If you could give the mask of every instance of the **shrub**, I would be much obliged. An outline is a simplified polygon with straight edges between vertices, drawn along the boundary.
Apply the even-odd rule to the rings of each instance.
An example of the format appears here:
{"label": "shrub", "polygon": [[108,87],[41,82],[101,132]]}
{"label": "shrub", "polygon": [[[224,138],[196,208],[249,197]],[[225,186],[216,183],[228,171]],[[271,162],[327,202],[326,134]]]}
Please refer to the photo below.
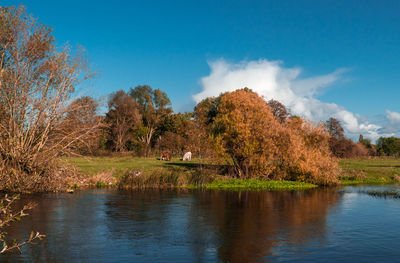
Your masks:
{"label": "shrub", "polygon": [[6,232],[3,231],[4,228],[13,222],[19,220],[23,217],[27,215],[26,211],[32,209],[35,205],[32,203],[25,205],[21,210],[17,211],[13,211],[12,206],[15,201],[19,199],[19,195],[15,195],[11,197],[6,195],[0,199],[0,242],[2,243],[2,247],[0,249],[0,254],[6,253],[16,249],[21,251],[21,247],[27,244],[34,244],[34,241],[39,240],[37,239],[41,240],[46,236],[37,232],[31,232],[29,238],[24,241],[18,242],[14,240],[12,243],[7,243],[6,238]]}

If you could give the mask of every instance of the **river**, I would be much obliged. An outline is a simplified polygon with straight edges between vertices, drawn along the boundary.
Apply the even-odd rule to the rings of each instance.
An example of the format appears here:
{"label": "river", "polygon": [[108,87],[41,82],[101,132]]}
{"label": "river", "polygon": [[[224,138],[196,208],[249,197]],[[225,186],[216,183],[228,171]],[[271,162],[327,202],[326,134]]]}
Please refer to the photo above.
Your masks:
{"label": "river", "polygon": [[46,239],[35,245],[26,245],[21,254],[16,253],[0,256],[0,262],[267,262],[271,261],[288,262],[389,262],[399,261],[400,256],[400,199],[375,197],[362,193],[369,189],[399,191],[398,186],[375,186],[369,187],[324,188],[301,191],[288,191],[272,192],[267,191],[241,192],[194,190],[160,190],[123,192],[115,190],[96,190],[78,191],[73,194],[44,194],[24,197],[20,200],[20,204],[27,202],[26,198],[37,203],[37,207],[29,215],[7,229],[11,238],[21,239],[27,236],[32,229],[47,235]]}

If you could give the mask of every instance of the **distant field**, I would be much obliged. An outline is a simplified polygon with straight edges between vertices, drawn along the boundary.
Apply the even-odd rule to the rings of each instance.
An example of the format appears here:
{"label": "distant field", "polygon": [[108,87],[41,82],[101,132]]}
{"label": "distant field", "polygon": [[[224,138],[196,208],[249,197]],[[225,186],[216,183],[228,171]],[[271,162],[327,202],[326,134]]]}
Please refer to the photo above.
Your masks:
{"label": "distant field", "polygon": [[344,159],[339,162],[340,166],[344,171],[342,177],[341,175],[342,184],[375,184],[390,183],[399,182],[400,176],[400,159],[388,158],[379,158],[375,159]]}
{"label": "distant field", "polygon": [[[78,158],[64,158],[66,162],[76,165],[81,173],[89,175],[93,175],[114,169],[114,176],[119,177],[126,170],[139,170],[143,172],[148,172],[159,169],[170,168],[177,168],[196,169],[203,161],[203,165],[206,160],[194,159],[190,162],[173,159],[169,162],[165,161],[161,161],[155,158],[112,157],[88,157],[86,158],[80,157]],[[342,184],[378,184],[399,182],[400,178],[400,159],[380,158],[376,159],[345,159],[339,161],[340,167],[344,170],[340,177]]]}

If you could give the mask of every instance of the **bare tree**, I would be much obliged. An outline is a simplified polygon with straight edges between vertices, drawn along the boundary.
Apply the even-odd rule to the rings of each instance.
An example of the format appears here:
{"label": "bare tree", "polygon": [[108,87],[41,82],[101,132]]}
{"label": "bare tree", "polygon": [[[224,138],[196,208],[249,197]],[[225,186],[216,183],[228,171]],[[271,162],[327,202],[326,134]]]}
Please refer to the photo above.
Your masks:
{"label": "bare tree", "polygon": [[329,134],[333,137],[337,139],[344,139],[344,130],[339,120],[336,119],[337,118],[328,118],[330,119],[326,121],[326,124]]}
{"label": "bare tree", "polygon": [[276,100],[270,99],[267,103],[268,106],[270,107],[273,114],[278,120],[280,123],[284,123],[290,116],[290,114],[287,109],[283,104]]}
{"label": "bare tree", "polygon": [[94,127],[87,127],[82,130],[75,130],[70,133],[59,133],[58,131],[65,118],[73,109],[70,105],[71,99],[78,84],[89,77],[83,52],[72,52],[68,46],[61,49],[55,47],[55,40],[51,33],[51,29],[39,23],[32,17],[27,14],[24,7],[0,7],[0,160],[0,188],[15,191],[34,191],[49,190],[54,187],[50,183],[55,177],[60,176],[59,165],[55,163],[61,155],[65,154],[75,142],[84,138]]}

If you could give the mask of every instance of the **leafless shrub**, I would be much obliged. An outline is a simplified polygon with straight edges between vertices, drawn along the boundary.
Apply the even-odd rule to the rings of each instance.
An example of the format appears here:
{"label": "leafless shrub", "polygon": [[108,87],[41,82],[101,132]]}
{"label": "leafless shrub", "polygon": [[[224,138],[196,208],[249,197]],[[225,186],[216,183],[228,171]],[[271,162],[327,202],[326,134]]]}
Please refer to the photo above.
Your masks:
{"label": "leafless shrub", "polygon": [[26,240],[18,242],[14,241],[11,243],[7,243],[6,238],[6,233],[2,230],[11,223],[19,220],[23,217],[29,215],[25,212],[35,207],[34,203],[29,203],[20,210],[16,212],[13,211],[12,206],[15,201],[19,199],[19,196],[17,195],[10,197],[7,194],[4,198],[0,199],[0,240],[3,244],[2,248],[0,248],[0,254],[1,254],[15,250],[19,250],[21,253],[21,247],[27,244],[33,244],[37,240],[41,240],[46,236],[37,232],[31,232],[30,236]]}

